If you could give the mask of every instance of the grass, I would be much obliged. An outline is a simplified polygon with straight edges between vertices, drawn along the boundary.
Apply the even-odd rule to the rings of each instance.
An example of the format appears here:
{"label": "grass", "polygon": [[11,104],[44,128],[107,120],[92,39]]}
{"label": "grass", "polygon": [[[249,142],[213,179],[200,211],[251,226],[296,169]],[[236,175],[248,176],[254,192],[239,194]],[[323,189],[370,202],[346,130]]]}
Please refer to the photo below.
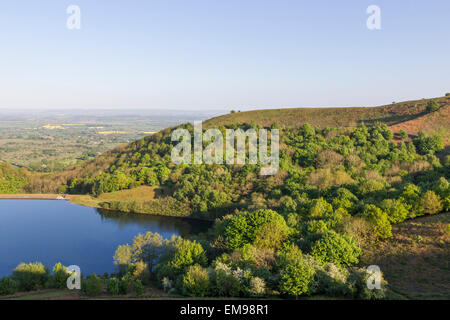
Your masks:
{"label": "grass", "polygon": [[396,134],[402,130],[409,134],[414,134],[421,130],[431,135],[439,135],[443,137],[445,146],[450,144],[450,105],[448,105],[435,112],[426,114],[425,115],[412,120],[403,122],[390,127],[391,130]]}
{"label": "grass", "polygon": [[450,299],[450,235],[448,231],[450,223],[450,212],[437,215],[422,217],[393,226],[393,238],[380,243],[376,246],[365,250],[365,254],[360,262],[365,265],[375,264],[379,266],[390,286],[393,291],[410,299]]}
{"label": "grass", "polygon": [[[377,121],[382,122],[390,126],[420,118],[426,114],[426,106],[430,100],[435,100],[443,107],[450,105],[450,97],[440,97],[438,98],[409,101],[376,107],[354,107],[332,108],[293,108],[275,109],[257,110],[245,112],[237,112],[213,118],[204,122],[204,128],[217,127],[223,125],[249,123],[253,122],[267,127],[276,121],[279,125],[292,126],[299,126],[305,123],[309,123],[313,126],[323,128],[327,126],[332,127],[354,127],[363,122],[369,124]],[[426,125],[432,125],[431,122]]]}
{"label": "grass", "polygon": [[106,193],[99,196],[95,197],[88,195],[71,195],[67,196],[68,200],[75,204],[99,208],[101,202],[120,201],[131,201],[142,202],[151,200],[157,198],[165,192],[164,188],[158,187],[142,186],[134,188],[110,193]]}

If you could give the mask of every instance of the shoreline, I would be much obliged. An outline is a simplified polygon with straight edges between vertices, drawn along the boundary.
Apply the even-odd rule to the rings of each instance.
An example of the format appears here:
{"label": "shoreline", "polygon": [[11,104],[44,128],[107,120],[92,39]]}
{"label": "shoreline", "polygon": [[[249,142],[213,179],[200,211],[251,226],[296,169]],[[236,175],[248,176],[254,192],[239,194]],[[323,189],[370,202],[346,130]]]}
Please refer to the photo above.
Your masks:
{"label": "shoreline", "polygon": [[[67,201],[73,204],[81,206],[99,209],[115,212],[122,212],[114,209],[103,208],[96,203],[90,203],[82,201],[77,201],[78,197],[76,196],[87,196],[85,195],[78,195],[56,194],[0,194],[0,200],[55,200],[53,201],[62,200]],[[179,218],[186,219],[196,220],[206,222],[214,222],[214,220],[204,219],[196,217],[186,216],[174,216],[170,215],[158,214],[139,212],[125,212],[124,210],[123,214],[151,215],[165,217]]]}
{"label": "shoreline", "polygon": [[57,194],[0,194],[0,200],[52,200],[67,200],[70,198],[65,195]]}

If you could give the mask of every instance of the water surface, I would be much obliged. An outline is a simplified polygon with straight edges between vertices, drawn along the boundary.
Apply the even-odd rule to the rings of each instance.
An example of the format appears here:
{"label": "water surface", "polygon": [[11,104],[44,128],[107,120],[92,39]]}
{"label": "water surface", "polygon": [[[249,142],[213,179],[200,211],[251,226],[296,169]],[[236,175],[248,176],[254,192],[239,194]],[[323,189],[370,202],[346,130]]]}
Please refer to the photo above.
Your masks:
{"label": "water surface", "polygon": [[66,265],[79,265],[83,274],[95,273],[100,274],[114,272],[113,255],[118,245],[128,243],[139,233],[144,233],[148,231],[157,232],[165,238],[169,238],[173,235],[179,235],[184,237],[204,231],[209,227],[210,223],[196,220],[157,216],[122,213],[102,210],[76,205],[66,201],[42,200],[1,200],[0,201],[0,277],[11,274],[12,270],[21,262],[41,262],[50,268],[58,261]]}

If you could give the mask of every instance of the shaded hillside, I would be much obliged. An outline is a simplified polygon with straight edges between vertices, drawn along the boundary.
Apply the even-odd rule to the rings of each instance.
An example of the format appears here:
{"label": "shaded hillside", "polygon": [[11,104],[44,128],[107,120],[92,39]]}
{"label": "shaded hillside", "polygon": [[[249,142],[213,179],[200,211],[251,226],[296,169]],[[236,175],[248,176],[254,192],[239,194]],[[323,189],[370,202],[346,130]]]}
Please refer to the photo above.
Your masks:
{"label": "shaded hillside", "polygon": [[450,258],[450,250],[448,250],[450,242],[450,213],[443,214],[406,221],[393,227],[393,237],[381,243],[367,251],[363,259],[367,265],[374,264],[379,265],[389,283],[391,289],[409,298],[418,299],[449,299],[450,289],[450,274],[448,268],[448,262]]}
{"label": "shaded hillside", "polygon": [[419,131],[423,131],[429,134],[438,134],[443,137],[445,145],[449,145],[450,141],[450,106],[447,102],[445,105],[440,108],[440,110],[420,116],[412,120],[407,121],[393,125],[389,128],[395,133],[400,133],[403,129],[407,134],[414,135]]}
{"label": "shaded hillside", "polygon": [[297,127],[306,123],[316,127],[323,128],[327,126],[332,127],[354,127],[361,123],[370,124],[377,121],[384,123],[390,126],[398,124],[402,122],[414,120],[426,114],[426,106],[430,100],[436,100],[442,107],[450,105],[450,96],[430,99],[425,99],[395,103],[390,105],[375,107],[356,107],[334,108],[294,108],[276,109],[258,110],[243,112],[237,112],[213,118],[205,122],[204,127],[209,128],[224,125],[249,123],[253,122],[267,127],[276,122],[281,125]]}

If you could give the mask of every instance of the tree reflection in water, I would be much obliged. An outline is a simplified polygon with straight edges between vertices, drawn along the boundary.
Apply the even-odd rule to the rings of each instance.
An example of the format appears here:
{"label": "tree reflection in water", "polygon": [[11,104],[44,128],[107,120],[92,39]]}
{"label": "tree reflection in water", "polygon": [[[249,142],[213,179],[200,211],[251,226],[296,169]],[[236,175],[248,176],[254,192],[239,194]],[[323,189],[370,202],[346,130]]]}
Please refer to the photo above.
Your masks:
{"label": "tree reflection in water", "polygon": [[202,232],[206,232],[213,224],[213,222],[195,219],[164,216],[149,215],[145,214],[124,213],[119,211],[115,211],[102,209],[96,209],[97,213],[100,215],[102,222],[106,222],[110,223],[113,222],[117,224],[120,228],[131,225],[144,226],[150,231],[165,230],[163,231],[177,233],[183,237],[187,237],[193,234],[197,234]]}

